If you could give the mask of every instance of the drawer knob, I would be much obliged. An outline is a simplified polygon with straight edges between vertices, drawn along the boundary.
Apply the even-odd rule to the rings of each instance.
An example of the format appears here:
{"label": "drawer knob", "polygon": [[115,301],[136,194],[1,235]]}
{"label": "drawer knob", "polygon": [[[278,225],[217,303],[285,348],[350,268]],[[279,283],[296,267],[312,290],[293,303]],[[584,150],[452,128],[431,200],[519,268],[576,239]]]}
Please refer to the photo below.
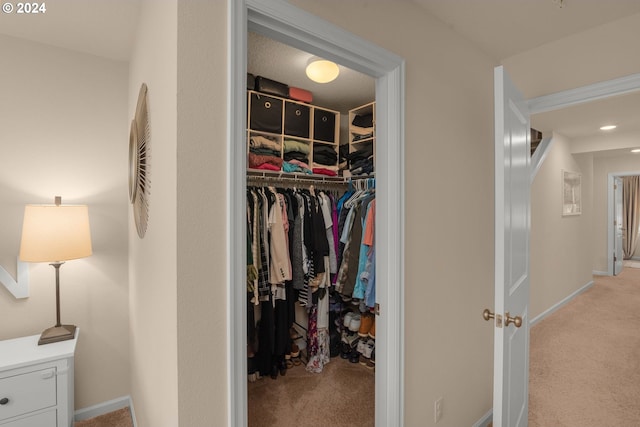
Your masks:
{"label": "drawer knob", "polygon": [[5,397],[5,398],[0,399],[0,405],[7,405],[5,404],[9,403],[9,399]]}

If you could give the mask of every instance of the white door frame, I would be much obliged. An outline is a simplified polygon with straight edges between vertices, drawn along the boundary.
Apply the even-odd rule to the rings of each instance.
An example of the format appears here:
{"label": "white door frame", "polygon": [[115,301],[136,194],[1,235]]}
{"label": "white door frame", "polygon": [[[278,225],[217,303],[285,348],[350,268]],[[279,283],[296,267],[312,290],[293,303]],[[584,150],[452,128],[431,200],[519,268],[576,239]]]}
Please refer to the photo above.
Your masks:
{"label": "white door frame", "polygon": [[608,174],[607,189],[607,204],[608,208],[607,219],[607,271],[608,276],[613,276],[614,270],[614,259],[613,255],[615,250],[615,228],[613,224],[615,218],[614,207],[615,203],[614,196],[613,185],[615,177],[633,176],[640,175],[640,171],[629,171],[627,172],[614,172]]}
{"label": "white door frame", "polygon": [[227,242],[229,258],[227,282],[228,310],[228,427],[247,426],[246,293],[243,285],[246,281],[245,220],[246,154],[244,141],[246,137],[246,96],[247,30],[251,30],[292,46],[337,62],[342,65],[376,78],[376,152],[376,196],[378,200],[376,215],[376,271],[377,281],[387,285],[376,290],[377,302],[382,306],[375,334],[386,343],[376,354],[376,425],[403,425],[404,414],[404,203],[404,60],[396,55],[281,0],[227,0],[229,17],[228,64],[229,91],[227,95],[229,106],[227,150],[228,154],[227,199]]}

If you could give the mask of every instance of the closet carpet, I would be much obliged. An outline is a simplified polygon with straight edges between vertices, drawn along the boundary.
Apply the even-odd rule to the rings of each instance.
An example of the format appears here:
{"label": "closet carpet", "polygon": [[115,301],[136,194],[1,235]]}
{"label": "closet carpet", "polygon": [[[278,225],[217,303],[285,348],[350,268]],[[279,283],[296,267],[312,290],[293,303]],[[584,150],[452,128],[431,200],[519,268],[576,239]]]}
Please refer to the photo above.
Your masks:
{"label": "closet carpet", "polygon": [[267,376],[255,382],[248,382],[248,427],[312,427],[321,426],[344,427],[374,427],[375,413],[375,372],[358,363],[354,364],[338,356],[331,359],[330,363],[324,366],[323,372],[318,374],[306,372],[304,363],[287,370],[286,376],[280,376],[275,380]]}
{"label": "closet carpet", "polygon": [[640,269],[624,268],[620,275],[614,277],[604,276],[594,276],[594,285],[531,328],[530,343],[530,372],[529,427],[587,427],[640,426]]}

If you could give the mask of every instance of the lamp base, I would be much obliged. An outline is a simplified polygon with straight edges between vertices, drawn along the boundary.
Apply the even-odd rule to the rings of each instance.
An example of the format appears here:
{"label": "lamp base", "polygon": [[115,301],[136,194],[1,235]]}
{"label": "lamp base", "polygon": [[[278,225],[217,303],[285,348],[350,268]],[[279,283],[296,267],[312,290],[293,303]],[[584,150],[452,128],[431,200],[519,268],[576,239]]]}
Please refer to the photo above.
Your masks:
{"label": "lamp base", "polygon": [[37,345],[42,345],[67,340],[73,339],[75,337],[76,325],[62,325],[60,326],[55,326],[47,329],[43,331]]}

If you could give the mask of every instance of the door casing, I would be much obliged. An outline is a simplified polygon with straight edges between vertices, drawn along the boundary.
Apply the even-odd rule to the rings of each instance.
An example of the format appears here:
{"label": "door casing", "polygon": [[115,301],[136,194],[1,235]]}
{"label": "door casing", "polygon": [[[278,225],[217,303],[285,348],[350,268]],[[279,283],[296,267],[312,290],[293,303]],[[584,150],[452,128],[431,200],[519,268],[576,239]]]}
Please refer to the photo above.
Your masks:
{"label": "door casing", "polygon": [[608,266],[607,275],[614,276],[614,256],[613,256],[615,249],[615,229],[614,225],[615,213],[614,204],[615,206],[615,200],[613,188],[615,177],[633,176],[640,175],[640,171],[626,171],[624,172],[616,172],[608,174],[607,189],[608,187],[607,202],[608,209],[607,228],[607,234],[608,238],[607,251]]}
{"label": "door casing", "polygon": [[228,65],[229,91],[227,95],[229,107],[227,149],[227,207],[227,242],[229,257],[227,273],[228,318],[228,427],[247,426],[246,343],[246,292],[237,284],[246,282],[245,221],[246,154],[244,144],[238,142],[246,139],[246,96],[247,30],[253,31],[376,78],[376,153],[376,196],[377,200],[376,221],[376,281],[389,285],[376,290],[377,300],[381,307],[381,313],[376,322],[376,337],[384,343],[376,352],[376,378],[375,417],[377,425],[402,425],[404,401],[404,177],[404,59],[298,8],[280,0],[228,0],[229,26]]}

